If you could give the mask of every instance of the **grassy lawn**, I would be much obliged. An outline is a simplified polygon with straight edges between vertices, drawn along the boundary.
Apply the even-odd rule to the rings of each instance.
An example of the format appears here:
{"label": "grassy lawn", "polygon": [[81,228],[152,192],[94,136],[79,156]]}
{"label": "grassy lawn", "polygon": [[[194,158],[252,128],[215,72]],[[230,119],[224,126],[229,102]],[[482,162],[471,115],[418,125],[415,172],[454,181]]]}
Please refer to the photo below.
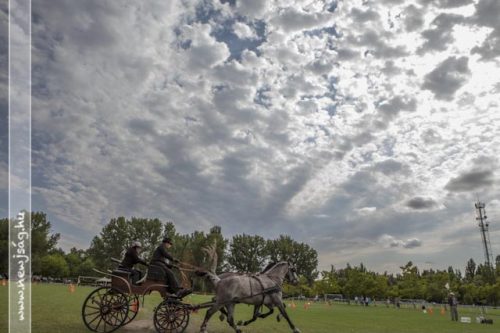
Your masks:
{"label": "grassy lawn", "polygon": [[[500,328],[500,311],[491,314],[494,321],[494,325],[484,325],[475,323],[475,318],[479,313],[475,310],[459,309],[459,316],[471,316],[474,323],[466,324],[451,322],[448,312],[441,316],[440,309],[434,309],[433,315],[425,314],[418,310],[386,308],[385,306],[369,307],[336,304],[329,306],[322,303],[313,304],[306,310],[302,302],[297,302],[294,309],[288,307],[288,311],[295,324],[304,333],[309,332],[313,333],[348,332],[358,333],[407,332],[443,333],[450,332],[498,332]],[[38,284],[33,286],[32,293],[32,331],[38,333],[89,333],[81,320],[81,307],[85,298],[94,288],[88,287],[77,287],[75,293],[70,293],[67,286]],[[256,333],[281,332],[291,332],[284,320],[277,322],[274,315],[263,320],[261,319],[247,327],[243,327],[243,332]],[[146,297],[144,306],[134,322],[152,323],[152,317],[153,309],[161,300],[157,294]],[[7,300],[8,288],[0,286],[0,332],[7,332]],[[235,332],[224,322],[220,322],[216,314],[210,322],[208,327],[210,332],[225,333]],[[191,319],[187,333],[198,332],[205,310],[191,314]],[[251,315],[252,307],[245,305],[238,305],[236,309],[236,319],[248,319]],[[186,298],[187,302],[198,303],[210,300],[208,296],[193,295]],[[116,332],[133,332],[129,329],[122,328]],[[145,333],[155,332],[149,329],[135,331]]]}

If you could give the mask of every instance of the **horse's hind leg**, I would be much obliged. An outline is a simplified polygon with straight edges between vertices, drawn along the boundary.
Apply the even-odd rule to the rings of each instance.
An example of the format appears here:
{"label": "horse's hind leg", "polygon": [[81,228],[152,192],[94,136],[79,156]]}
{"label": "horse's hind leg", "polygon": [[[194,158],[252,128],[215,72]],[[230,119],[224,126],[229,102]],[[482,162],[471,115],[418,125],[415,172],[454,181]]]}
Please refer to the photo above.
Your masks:
{"label": "horse's hind leg", "polygon": [[230,326],[234,329],[236,333],[241,333],[241,329],[240,331],[237,326],[234,322],[234,311],[235,305],[233,304],[227,304],[226,307],[228,315],[227,316],[227,320]]}
{"label": "horse's hind leg", "polygon": [[226,317],[227,319],[227,312],[225,308],[223,307],[219,310],[221,313],[219,317],[220,321],[223,321]]}
{"label": "horse's hind leg", "polygon": [[293,333],[300,333],[300,330],[297,328],[295,326],[292,322],[287,313],[284,305],[281,301],[277,305],[278,308],[281,314],[287,321],[290,327],[293,331]]}
{"label": "horse's hind leg", "polygon": [[251,319],[244,322],[240,321],[239,320],[238,325],[241,325],[246,326],[253,322],[258,318],[261,316],[259,312],[259,306],[255,305],[254,308],[253,317]]}
{"label": "horse's hind leg", "polygon": [[215,304],[212,307],[207,310],[205,317],[200,329],[200,333],[207,333],[207,329],[206,329],[208,322],[212,315],[216,313],[222,306],[223,305]]}

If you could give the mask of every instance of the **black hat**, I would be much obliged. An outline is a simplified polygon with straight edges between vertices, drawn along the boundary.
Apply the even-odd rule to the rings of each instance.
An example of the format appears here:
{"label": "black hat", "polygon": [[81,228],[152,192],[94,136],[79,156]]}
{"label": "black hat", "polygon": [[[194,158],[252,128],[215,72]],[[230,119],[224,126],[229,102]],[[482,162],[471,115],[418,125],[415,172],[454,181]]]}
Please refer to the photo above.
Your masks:
{"label": "black hat", "polygon": [[167,237],[165,237],[164,239],[163,237],[162,243],[167,243],[173,245],[171,238]]}

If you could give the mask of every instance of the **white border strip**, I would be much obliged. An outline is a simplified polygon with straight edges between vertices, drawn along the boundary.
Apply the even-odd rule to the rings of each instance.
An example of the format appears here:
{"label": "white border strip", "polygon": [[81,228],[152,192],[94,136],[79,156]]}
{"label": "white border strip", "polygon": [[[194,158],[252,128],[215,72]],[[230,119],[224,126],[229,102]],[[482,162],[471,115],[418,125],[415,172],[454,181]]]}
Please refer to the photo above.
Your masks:
{"label": "white border strip", "polygon": [[9,125],[9,202],[8,206],[9,232],[9,333],[31,333],[31,185],[31,0],[9,0],[8,9],[8,73],[9,87],[8,91]]}

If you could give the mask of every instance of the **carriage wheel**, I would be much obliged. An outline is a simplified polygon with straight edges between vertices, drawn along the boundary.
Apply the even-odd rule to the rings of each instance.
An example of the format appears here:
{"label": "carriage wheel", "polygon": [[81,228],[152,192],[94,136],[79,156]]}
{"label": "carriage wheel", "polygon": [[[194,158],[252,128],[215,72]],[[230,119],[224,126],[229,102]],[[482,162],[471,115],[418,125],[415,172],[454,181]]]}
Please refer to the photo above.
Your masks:
{"label": "carriage wheel", "polygon": [[127,318],[129,310],[128,298],[122,293],[114,289],[106,287],[102,287],[93,291],[85,300],[82,309],[82,318],[87,328],[94,332],[105,333],[109,333],[121,327]]}
{"label": "carriage wheel", "polygon": [[122,326],[124,326],[131,322],[137,315],[139,311],[140,301],[139,303],[139,298],[137,295],[133,295],[128,297],[129,310],[127,314],[127,317],[123,323]]}
{"label": "carriage wheel", "polygon": [[184,332],[189,323],[190,311],[188,307],[184,304],[179,301],[170,299],[166,299],[156,307],[154,315],[154,324],[156,329],[158,333],[179,333]]}

